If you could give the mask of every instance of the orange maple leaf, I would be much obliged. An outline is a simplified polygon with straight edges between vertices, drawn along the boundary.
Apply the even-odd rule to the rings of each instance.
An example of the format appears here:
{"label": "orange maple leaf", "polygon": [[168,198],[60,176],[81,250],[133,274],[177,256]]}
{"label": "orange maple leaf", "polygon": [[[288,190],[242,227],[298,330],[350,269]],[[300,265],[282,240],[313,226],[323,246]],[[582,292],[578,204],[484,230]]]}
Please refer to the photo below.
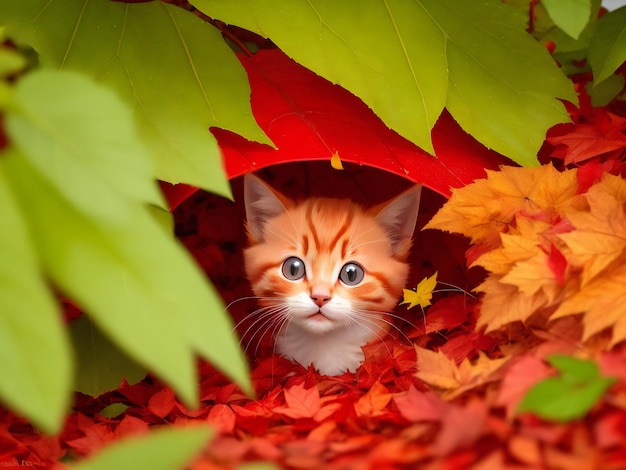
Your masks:
{"label": "orange maple leaf", "polygon": [[511,357],[492,359],[480,351],[478,358],[473,362],[466,358],[458,365],[441,351],[434,351],[416,346],[418,370],[416,377],[433,387],[443,390],[442,397],[451,399],[469,390],[498,379],[500,375],[496,374]]}
{"label": "orange maple leaf", "polygon": [[377,381],[367,392],[357,400],[354,406],[357,416],[364,417],[375,417],[381,415],[393,396],[384,385]]}
{"label": "orange maple leaf", "polygon": [[621,341],[626,340],[626,264],[623,263],[591,281],[574,294],[561,303],[551,318],[554,319],[576,314],[583,313],[583,340],[587,340],[595,334],[607,328],[612,328],[612,337],[609,348]]}
{"label": "orange maple leaf", "polygon": [[498,171],[487,170],[487,178],[479,180],[462,188],[455,189],[446,205],[429,221],[425,228],[433,228],[461,234],[471,238],[473,244],[491,240],[494,232],[506,232],[518,213],[534,214],[544,212],[550,217],[556,217],[564,208],[577,207],[581,204],[580,198],[577,194],[576,170],[559,172],[551,164],[535,168],[523,168],[504,166]]}
{"label": "orange maple leaf", "polygon": [[574,210],[567,211],[566,215],[575,230],[558,236],[566,244],[570,251],[568,257],[572,264],[582,268],[582,282],[583,286],[623,256],[626,249],[626,216],[624,212],[624,201],[620,201],[610,192],[620,191],[613,178],[605,178],[597,185],[591,187],[585,195],[589,207],[586,211]]}
{"label": "orange maple leaf", "polygon": [[626,180],[618,176],[605,175],[600,182],[591,186],[584,194],[577,194],[576,169],[558,173],[550,164],[539,168],[515,168],[503,167],[501,172],[488,172],[488,177],[456,191],[451,198],[427,226],[462,233],[472,238],[473,243],[483,245],[472,265],[481,266],[489,272],[488,278],[474,290],[483,293],[477,325],[489,332],[513,322],[527,323],[532,315],[543,315],[543,321],[582,313],[583,340],[609,328],[613,329],[611,346],[626,338],[626,305],[623,301],[626,290],[626,274],[622,270],[626,263]]}

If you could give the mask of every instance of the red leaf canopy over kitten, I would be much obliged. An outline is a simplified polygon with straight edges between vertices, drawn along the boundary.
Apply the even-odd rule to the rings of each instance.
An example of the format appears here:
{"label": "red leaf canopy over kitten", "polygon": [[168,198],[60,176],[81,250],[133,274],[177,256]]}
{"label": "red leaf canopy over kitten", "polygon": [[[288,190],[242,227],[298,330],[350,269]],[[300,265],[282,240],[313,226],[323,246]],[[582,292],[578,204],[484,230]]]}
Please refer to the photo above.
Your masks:
{"label": "red leaf canopy over kitten", "polygon": [[421,186],[415,186],[385,204],[367,209],[347,199],[312,198],[296,203],[273,189],[256,176],[245,175],[244,190],[249,246],[244,253],[246,274],[262,307],[256,311],[258,327],[272,329],[280,353],[304,366],[313,365],[321,374],[336,375],[357,370],[364,357],[361,347],[369,342],[382,339],[391,325],[388,312],[393,309],[405,285],[409,267],[406,261],[410,249],[418,211]]}

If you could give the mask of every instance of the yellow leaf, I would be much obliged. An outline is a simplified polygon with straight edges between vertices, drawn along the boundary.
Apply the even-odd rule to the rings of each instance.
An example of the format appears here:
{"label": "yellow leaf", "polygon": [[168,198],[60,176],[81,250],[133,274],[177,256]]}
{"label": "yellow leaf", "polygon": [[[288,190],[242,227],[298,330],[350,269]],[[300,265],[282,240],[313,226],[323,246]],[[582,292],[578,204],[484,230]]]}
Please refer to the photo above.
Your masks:
{"label": "yellow leaf", "polygon": [[615,268],[594,279],[562,303],[550,318],[554,319],[577,314],[583,314],[583,340],[586,340],[595,334],[612,327],[613,336],[610,345],[611,347],[621,341],[626,340],[626,255]]}
{"label": "yellow leaf", "polygon": [[342,170],[344,169],[338,152],[336,150],[331,157],[331,167],[337,170]]}
{"label": "yellow leaf", "polygon": [[408,289],[403,289],[403,300],[399,305],[408,304],[407,310],[419,305],[423,308],[431,305],[432,293],[436,285],[438,272],[436,272],[430,277],[426,277],[418,283],[416,290]]}
{"label": "yellow leaf", "polygon": [[518,321],[525,322],[529,317],[548,305],[548,299],[541,291],[532,297],[519,290],[516,286],[506,284],[500,281],[500,276],[490,276],[480,285],[475,290],[479,292],[484,292],[485,294],[482,300],[480,312],[477,322],[477,329],[487,325],[486,332],[494,331],[507,324]]}
{"label": "yellow leaf", "polygon": [[511,357],[507,357],[496,359],[492,359],[480,351],[478,358],[473,362],[466,358],[458,365],[441,351],[433,351],[416,346],[418,372],[415,375],[430,386],[443,390],[445,398],[453,398],[469,390],[497,379],[496,373]]}
{"label": "yellow leaf", "polygon": [[580,207],[583,202],[580,196],[576,194],[578,186],[576,178],[576,170],[558,171],[551,164],[533,168],[523,168],[502,166],[500,171],[487,171],[487,177],[464,187],[454,190],[450,199],[429,222],[424,228],[433,228],[461,234],[470,237],[473,243],[490,240],[494,231],[501,232],[506,231],[518,213],[532,214],[545,213],[547,218],[556,218],[565,208]]}
{"label": "yellow leaf", "polygon": [[623,202],[610,192],[618,190],[613,178],[604,178],[602,182],[590,188],[585,197],[589,206],[588,210],[582,211],[569,210],[566,216],[576,230],[560,235],[559,238],[564,241],[570,250],[568,258],[573,265],[583,268],[582,281],[583,286],[617,260],[626,249],[626,216],[624,212]]}

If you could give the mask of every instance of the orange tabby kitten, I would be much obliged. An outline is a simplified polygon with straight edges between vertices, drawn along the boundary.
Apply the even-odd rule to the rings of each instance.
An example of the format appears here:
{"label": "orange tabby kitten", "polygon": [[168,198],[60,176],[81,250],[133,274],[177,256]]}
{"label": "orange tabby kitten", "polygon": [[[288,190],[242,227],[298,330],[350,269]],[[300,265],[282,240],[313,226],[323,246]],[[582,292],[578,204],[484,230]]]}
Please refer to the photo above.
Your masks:
{"label": "orange tabby kitten", "polygon": [[312,364],[322,375],[339,375],[347,371],[355,372],[364,358],[362,347],[373,340],[382,339],[391,324],[384,316],[394,307],[405,284],[409,269],[406,262],[417,217],[421,186],[415,186],[385,204],[367,210],[349,200],[312,198],[296,203],[271,188],[256,176],[245,175],[244,190],[249,246],[244,253],[246,274],[263,308],[255,313],[262,316],[261,326],[272,326],[277,334],[276,345],[280,353],[306,367]]}

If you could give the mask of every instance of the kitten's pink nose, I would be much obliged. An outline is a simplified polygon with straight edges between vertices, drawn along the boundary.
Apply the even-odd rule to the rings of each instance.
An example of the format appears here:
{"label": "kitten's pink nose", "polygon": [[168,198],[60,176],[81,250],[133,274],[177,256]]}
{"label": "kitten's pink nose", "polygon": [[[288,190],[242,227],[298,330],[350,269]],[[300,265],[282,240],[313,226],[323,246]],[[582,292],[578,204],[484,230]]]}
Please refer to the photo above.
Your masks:
{"label": "kitten's pink nose", "polygon": [[313,291],[311,294],[311,298],[317,306],[321,308],[323,306],[331,300],[331,297],[329,292],[325,291]]}

